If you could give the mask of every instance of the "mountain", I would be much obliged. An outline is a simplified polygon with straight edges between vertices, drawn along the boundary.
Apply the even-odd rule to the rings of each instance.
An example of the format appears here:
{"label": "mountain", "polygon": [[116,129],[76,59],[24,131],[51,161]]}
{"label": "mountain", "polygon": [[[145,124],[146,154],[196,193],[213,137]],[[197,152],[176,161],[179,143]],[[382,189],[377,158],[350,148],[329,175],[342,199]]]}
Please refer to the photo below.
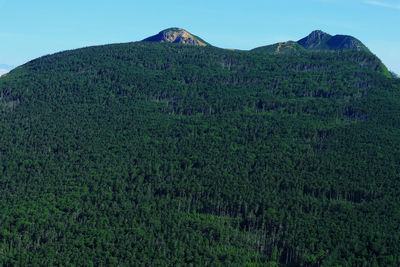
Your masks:
{"label": "mountain", "polygon": [[202,47],[209,45],[205,41],[196,36],[195,36],[183,29],[179,28],[170,28],[160,32],[156,35],[147,38],[142,41],[145,42],[152,42],[171,43],[175,43],[188,45],[199,46],[204,46]]}
{"label": "mountain", "polygon": [[[211,46],[201,47],[154,42],[132,42],[70,50],[38,58],[13,70],[0,81],[0,266],[138,266],[400,266],[400,175],[400,80],[389,78],[377,56],[365,51],[309,52],[275,55],[269,53],[222,49]],[[280,49],[296,44],[287,42]]]}
{"label": "mountain", "polygon": [[333,36],[320,30],[315,30],[307,36],[296,42],[290,41],[285,42],[281,42],[276,44],[259,47],[250,51],[263,52],[273,54],[293,54],[305,52],[310,51],[314,52],[333,51],[346,51],[350,50],[370,52],[368,48],[360,41],[352,36],[344,35],[337,35]]}
{"label": "mountain", "polygon": [[[357,39],[353,37],[345,35],[337,35],[333,36],[317,29],[311,33],[306,37],[296,42],[293,41],[281,42],[274,44],[260,47],[250,50],[250,52],[261,53],[266,53],[272,55],[298,55],[304,53],[313,53],[335,51],[343,51],[341,52],[350,51],[371,53],[369,49]],[[368,66],[374,68],[379,69],[388,77],[392,76],[385,65],[376,57],[374,55],[374,60],[370,61],[363,58],[359,57],[360,61],[359,62],[360,65],[366,67]],[[379,60],[379,67],[375,64]]]}
{"label": "mountain", "polygon": [[368,48],[361,42],[357,39],[351,36],[345,35],[339,35],[331,36],[331,35],[319,30],[315,30],[307,36],[298,41],[298,44],[309,50],[350,50],[365,51],[369,52]]}

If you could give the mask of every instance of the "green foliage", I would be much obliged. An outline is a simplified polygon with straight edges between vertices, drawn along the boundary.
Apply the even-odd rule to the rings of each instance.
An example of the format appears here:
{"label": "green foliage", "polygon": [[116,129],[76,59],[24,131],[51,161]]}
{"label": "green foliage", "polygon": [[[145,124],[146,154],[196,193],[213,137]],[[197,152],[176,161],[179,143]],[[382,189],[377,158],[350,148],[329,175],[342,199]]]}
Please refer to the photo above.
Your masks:
{"label": "green foliage", "polygon": [[310,53],[282,56],[259,53],[152,43],[130,43],[74,50],[40,58],[14,70],[0,80],[0,266],[20,265],[155,266],[159,265],[188,266],[216,265],[225,266],[398,266],[400,262],[400,195],[400,81],[386,77],[377,58],[369,53],[361,52]]}
{"label": "green foliage", "polygon": [[286,42],[283,42],[271,45],[264,46],[253,49],[252,52],[261,52],[273,54],[292,54],[307,53],[307,50],[296,42],[290,41]]}

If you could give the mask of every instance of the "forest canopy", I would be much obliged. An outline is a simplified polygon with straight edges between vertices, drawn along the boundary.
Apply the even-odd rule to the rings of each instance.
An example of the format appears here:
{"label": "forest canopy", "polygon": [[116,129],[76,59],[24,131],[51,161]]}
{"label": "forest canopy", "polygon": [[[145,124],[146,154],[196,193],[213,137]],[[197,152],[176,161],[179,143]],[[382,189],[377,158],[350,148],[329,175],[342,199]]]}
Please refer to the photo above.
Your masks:
{"label": "forest canopy", "polygon": [[357,51],[316,52],[274,55],[261,51],[232,51],[217,48],[138,42],[85,48],[59,53],[34,60],[12,71],[0,81],[0,265],[80,265],[95,266],[162,265],[293,266],[399,266],[400,260],[400,81],[391,77],[378,58],[367,52]]}

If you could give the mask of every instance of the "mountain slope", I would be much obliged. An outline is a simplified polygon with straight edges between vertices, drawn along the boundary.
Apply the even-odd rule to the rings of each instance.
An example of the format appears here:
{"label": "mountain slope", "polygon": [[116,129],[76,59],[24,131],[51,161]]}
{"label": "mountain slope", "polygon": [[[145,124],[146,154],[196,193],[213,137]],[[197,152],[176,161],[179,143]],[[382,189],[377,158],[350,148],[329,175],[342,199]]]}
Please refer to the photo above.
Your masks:
{"label": "mountain slope", "polygon": [[229,51],[212,47],[179,46],[154,42],[131,43],[92,47],[59,53],[34,60],[12,71],[0,80],[0,252],[0,265],[79,265],[83,263],[96,266],[181,265],[269,266],[279,264],[283,266],[355,266],[369,263],[379,266],[398,266],[400,262],[399,206],[400,176],[400,82],[385,76],[376,57],[365,51],[340,51],[336,53],[303,53],[281,56],[243,51]]}
{"label": "mountain slope", "polygon": [[154,42],[171,43],[175,43],[188,45],[199,46],[204,46],[202,47],[209,45],[205,41],[196,36],[195,36],[184,30],[180,28],[171,28],[164,30],[159,33],[156,35],[147,38],[142,41],[145,42]]}
{"label": "mountain slope", "polygon": [[[297,42],[290,41],[277,43],[272,45],[263,46],[250,50],[252,52],[259,52],[274,55],[282,54],[283,55],[297,55],[300,53],[316,53],[336,51],[356,51],[368,53],[372,53],[364,44],[354,37],[345,35],[337,35],[333,36],[317,29],[311,33]],[[367,61],[363,60],[359,61],[359,64],[364,67],[371,67],[384,73],[388,77],[392,77],[386,66],[376,57],[371,61]],[[376,62],[379,62],[377,67]]]}
{"label": "mountain slope", "polygon": [[282,42],[271,45],[256,48],[250,51],[260,52],[264,52],[272,54],[288,54],[305,52],[306,51],[302,46],[295,42],[291,41],[286,41],[288,42]]}

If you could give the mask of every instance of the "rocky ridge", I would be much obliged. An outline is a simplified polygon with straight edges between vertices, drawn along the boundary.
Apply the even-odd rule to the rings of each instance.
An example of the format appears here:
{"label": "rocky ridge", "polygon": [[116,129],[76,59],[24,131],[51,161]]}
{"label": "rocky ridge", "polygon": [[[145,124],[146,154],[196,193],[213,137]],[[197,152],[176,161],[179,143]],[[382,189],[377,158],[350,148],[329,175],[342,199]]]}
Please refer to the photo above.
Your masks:
{"label": "rocky ridge", "polygon": [[173,43],[183,44],[187,45],[200,46],[204,47],[208,45],[207,43],[198,37],[195,36],[183,29],[179,28],[171,28],[164,30],[153,36],[147,38],[142,41],[145,42],[152,42]]}

